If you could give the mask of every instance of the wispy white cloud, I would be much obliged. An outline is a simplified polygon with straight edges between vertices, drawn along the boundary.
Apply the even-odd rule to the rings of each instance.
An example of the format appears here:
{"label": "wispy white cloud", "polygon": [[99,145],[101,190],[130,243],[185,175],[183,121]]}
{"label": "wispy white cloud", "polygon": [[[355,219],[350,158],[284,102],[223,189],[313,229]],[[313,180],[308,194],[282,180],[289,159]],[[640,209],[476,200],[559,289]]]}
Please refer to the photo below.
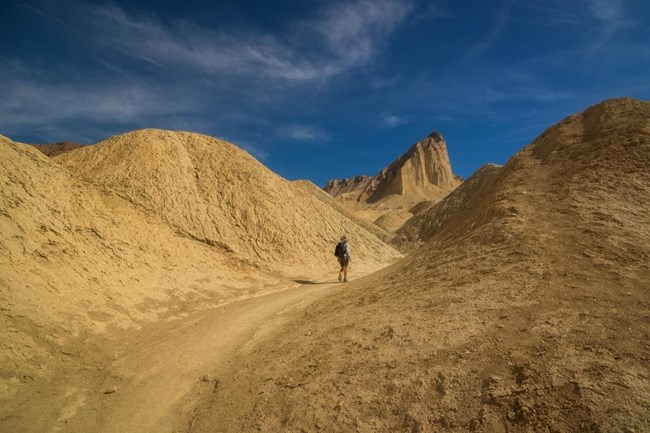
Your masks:
{"label": "wispy white cloud", "polygon": [[633,27],[635,24],[633,20],[626,16],[622,0],[589,0],[591,16],[597,22],[595,27],[599,30],[594,38],[592,43],[586,49],[586,54],[593,54],[605,47],[619,32],[627,28]]}
{"label": "wispy white cloud", "polygon": [[[532,106],[571,100],[575,95],[571,89],[546,80],[544,76],[537,72],[542,68],[538,65],[506,65],[482,64],[480,70],[472,68],[465,68],[446,74],[433,77],[424,73],[397,88],[384,93],[381,99],[388,99],[395,110],[402,110],[409,113],[414,124],[418,124],[427,118],[434,122],[452,122],[469,118],[476,119],[497,118],[505,115],[506,107],[528,105]],[[384,113],[380,115],[386,126],[389,120]]]}
{"label": "wispy white cloud", "polygon": [[555,0],[534,0],[526,3],[526,7],[538,12],[537,20],[534,25],[547,25],[563,27],[570,27],[583,30],[590,36],[604,34],[608,37],[615,32],[635,25],[634,17],[628,16],[626,3],[630,0],[581,0],[577,1]]}
{"label": "wispy white cloud", "polygon": [[356,2],[342,2],[323,11],[321,18],[314,21],[303,22],[301,27],[307,32],[315,31],[319,37],[324,39],[328,48],[334,56],[329,62],[334,70],[344,70],[370,60],[387,35],[391,34],[395,29],[414,10],[414,3],[404,0],[363,0]]}
{"label": "wispy white cloud", "polygon": [[623,4],[621,0],[590,0],[590,10],[594,17],[599,20],[606,23],[621,23],[623,21]]}
{"label": "wispy white cloud", "polygon": [[[188,93],[188,98],[143,79],[121,79],[110,81],[81,80],[78,75],[71,76],[64,80],[55,80],[44,71],[36,71],[19,61],[0,59],[0,91],[6,103],[0,104],[0,120],[5,131],[15,134],[26,133],[37,134],[41,131],[51,131],[54,125],[61,125],[71,122],[95,127],[101,124],[137,124],[143,127],[153,119],[185,112],[190,113],[198,108]],[[74,130],[85,129],[78,126]]]}
{"label": "wispy white cloud", "polygon": [[138,57],[155,66],[164,70],[165,68],[164,66],[152,59],[142,54],[138,53],[136,53]]}
{"label": "wispy white cloud", "polygon": [[115,50],[138,57],[157,66],[185,70],[195,73],[237,75],[254,75],[259,78],[277,79],[292,82],[302,82],[329,78],[347,71],[371,60],[385,39],[401,24],[412,8],[409,0],[362,0],[352,3],[342,2],[329,5],[310,18],[295,22],[287,27],[294,30],[287,34],[276,35],[252,31],[229,31],[222,29],[210,29],[185,21],[163,22],[155,16],[137,16],[129,14],[115,4],[84,4],[76,14],[93,27],[88,32],[104,49]]}
{"label": "wispy white cloud", "polygon": [[3,1],[3,3],[7,3],[12,5],[21,7],[27,9],[43,18],[54,21],[60,24],[65,24],[63,20],[56,16],[52,14],[46,12],[40,8],[30,4],[20,3],[12,1]]}
{"label": "wispy white cloud", "polygon": [[407,118],[397,116],[393,114],[387,113],[386,113],[382,116],[382,120],[385,125],[391,128],[406,124],[410,122],[410,120],[406,119]]}
{"label": "wispy white cloud", "polygon": [[313,125],[309,125],[291,124],[280,129],[279,136],[296,141],[308,141],[306,142],[323,141],[329,139],[329,133],[317,126]]}
{"label": "wispy white cloud", "polygon": [[510,19],[510,5],[509,3],[497,13],[493,25],[488,33],[483,40],[469,49],[467,54],[465,57],[465,62],[471,61],[480,56],[498,41],[507,25]]}
{"label": "wispy white cloud", "polygon": [[[379,54],[385,42],[406,19],[413,7],[412,0],[386,0],[325,3],[311,15],[277,27],[279,33],[269,34],[251,28],[205,27],[186,20],[163,19],[152,12],[131,13],[114,3],[64,1],[65,9],[43,2],[35,2],[23,7],[37,15],[65,25],[61,34],[86,54],[85,60],[94,64],[55,64],[48,68],[36,67],[38,59],[24,58],[19,62],[0,56],[0,89],[4,97],[0,109],[0,122],[14,131],[30,131],[34,134],[74,121],[77,131],[80,123],[99,131],[98,124],[167,125],[186,115],[212,116],[214,128],[229,129],[227,120],[239,116],[234,122],[249,123],[264,106],[271,106],[290,98],[295,89],[311,89],[310,84],[327,85],[332,78],[367,65]],[[321,129],[293,124],[282,133],[289,139],[311,141],[327,139],[329,135]]]}

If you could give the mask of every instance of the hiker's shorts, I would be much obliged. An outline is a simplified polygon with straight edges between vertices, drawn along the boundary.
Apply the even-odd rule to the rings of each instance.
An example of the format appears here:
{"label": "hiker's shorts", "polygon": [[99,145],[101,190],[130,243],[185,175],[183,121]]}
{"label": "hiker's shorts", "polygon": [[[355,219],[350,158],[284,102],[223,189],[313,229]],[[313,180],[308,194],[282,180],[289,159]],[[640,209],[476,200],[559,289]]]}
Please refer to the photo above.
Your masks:
{"label": "hiker's shorts", "polygon": [[338,260],[341,266],[341,267],[346,266],[349,264],[349,257],[339,257]]}

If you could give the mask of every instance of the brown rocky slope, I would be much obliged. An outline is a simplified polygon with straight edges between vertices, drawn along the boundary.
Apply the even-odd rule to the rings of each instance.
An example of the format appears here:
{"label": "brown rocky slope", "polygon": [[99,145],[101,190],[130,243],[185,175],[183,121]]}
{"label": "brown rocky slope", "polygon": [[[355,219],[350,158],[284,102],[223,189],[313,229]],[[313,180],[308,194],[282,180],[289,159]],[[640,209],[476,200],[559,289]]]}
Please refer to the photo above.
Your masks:
{"label": "brown rocky slope", "polygon": [[631,99],[608,100],[560,122],[508,161],[485,190],[479,204],[456,206],[464,211],[443,219],[428,242],[401,262],[357,282],[322,301],[293,320],[220,378],[219,387],[203,404],[189,431],[195,432],[221,431],[498,432],[639,432],[649,430],[650,381],[648,377],[650,294],[650,103]]}
{"label": "brown rocky slope", "polygon": [[445,198],[438,203],[424,202],[419,205],[420,209],[411,209],[413,216],[396,231],[394,243],[404,245],[404,249],[411,249],[432,238],[438,230],[446,224],[450,218],[460,215],[472,214],[474,209],[486,209],[482,202],[489,199],[489,192],[493,186],[493,182],[498,178],[501,167],[494,164],[487,164],[478,170]]}

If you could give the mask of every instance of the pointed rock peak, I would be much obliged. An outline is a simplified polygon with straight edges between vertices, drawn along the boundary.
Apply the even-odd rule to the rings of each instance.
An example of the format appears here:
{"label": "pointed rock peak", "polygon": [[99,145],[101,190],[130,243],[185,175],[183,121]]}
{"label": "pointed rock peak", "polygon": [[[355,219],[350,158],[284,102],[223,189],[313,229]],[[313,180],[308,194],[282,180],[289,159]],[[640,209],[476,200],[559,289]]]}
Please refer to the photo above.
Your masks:
{"label": "pointed rock peak", "polygon": [[374,177],[360,176],[353,178],[329,181],[324,190],[335,196],[350,192],[359,192],[358,201],[369,203],[373,203],[380,200],[389,195],[425,196],[429,199],[452,190],[462,181],[452,173],[445,141],[439,132],[435,131],[426,137],[413,144],[408,151],[395,160]]}
{"label": "pointed rock peak", "polygon": [[447,152],[446,151],[446,143],[440,132],[434,131],[425,138],[422,139],[415,143],[404,156],[405,157],[410,156],[411,153],[417,149],[428,150],[433,147],[436,148],[440,148],[439,150],[445,149],[443,152]]}
{"label": "pointed rock peak", "polygon": [[439,132],[433,132],[427,137],[417,142],[405,153],[378,174],[368,185],[363,192],[360,198],[370,203],[378,201],[389,195],[427,195],[426,190],[438,195],[440,191],[450,191],[459,184],[459,180],[453,175],[448,155],[445,141]]}

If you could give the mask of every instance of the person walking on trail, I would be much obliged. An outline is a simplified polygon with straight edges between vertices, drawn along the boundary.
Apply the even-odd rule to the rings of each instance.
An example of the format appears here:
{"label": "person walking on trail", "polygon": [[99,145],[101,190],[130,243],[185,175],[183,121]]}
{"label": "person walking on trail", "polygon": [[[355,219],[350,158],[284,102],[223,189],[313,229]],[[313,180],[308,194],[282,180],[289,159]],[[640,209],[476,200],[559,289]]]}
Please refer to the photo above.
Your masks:
{"label": "person walking on trail", "polygon": [[347,271],[351,258],[351,251],[346,236],[342,236],[339,243],[336,246],[335,251],[335,255],[338,259],[340,266],[340,271],[337,279],[341,282],[347,282]]}

